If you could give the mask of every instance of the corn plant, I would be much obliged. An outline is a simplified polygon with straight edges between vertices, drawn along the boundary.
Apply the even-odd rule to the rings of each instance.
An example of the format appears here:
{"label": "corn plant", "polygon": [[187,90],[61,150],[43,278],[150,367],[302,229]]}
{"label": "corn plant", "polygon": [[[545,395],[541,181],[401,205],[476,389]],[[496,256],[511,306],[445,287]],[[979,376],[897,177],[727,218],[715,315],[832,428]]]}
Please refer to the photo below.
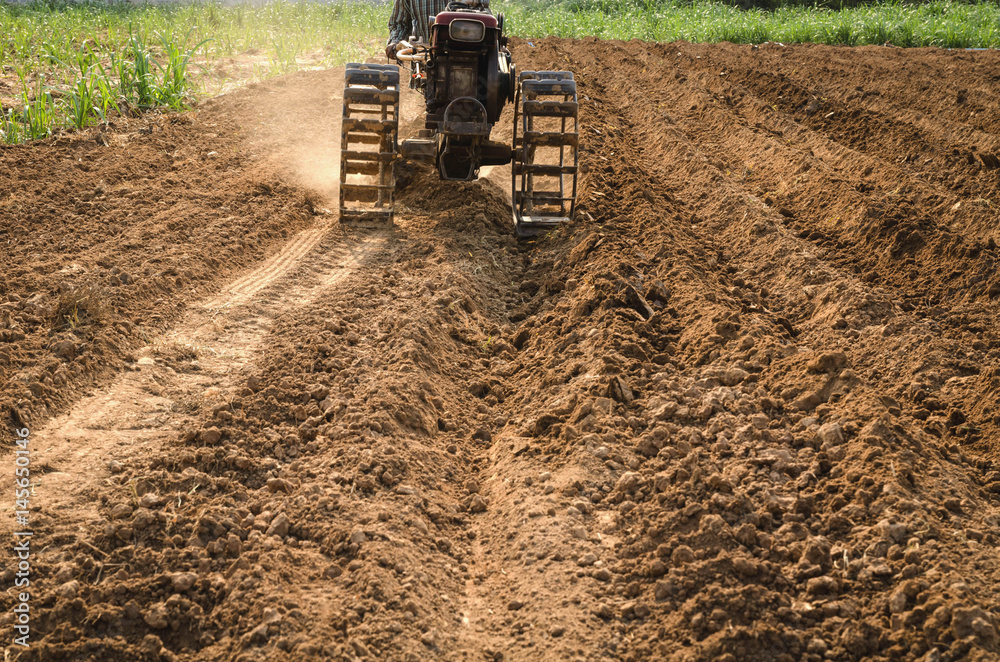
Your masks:
{"label": "corn plant", "polygon": [[100,108],[95,97],[95,77],[91,69],[77,80],[66,97],[69,123],[74,128],[81,129],[88,125],[93,117],[100,114]]}
{"label": "corn plant", "polygon": [[273,54],[269,58],[272,69],[276,75],[280,75],[291,72],[297,69],[297,46],[292,40],[279,36],[273,42]]}
{"label": "corn plant", "polygon": [[57,111],[51,94],[43,86],[43,76],[37,79],[35,95],[31,94],[29,86],[26,80],[22,78],[22,100],[24,104],[20,119],[25,139],[34,140],[50,136],[53,128],[59,124]]}
{"label": "corn plant", "polygon": [[13,109],[6,111],[0,111],[0,141],[9,144],[17,144],[25,140],[22,124],[15,119]]}
{"label": "corn plant", "polygon": [[121,114],[121,108],[116,97],[116,89],[108,72],[99,62],[95,66],[97,70],[97,74],[94,79],[98,93],[96,97],[99,106],[95,107],[102,121],[106,121],[112,110],[116,113]]}
{"label": "corn plant", "polygon": [[139,109],[145,110],[156,106],[157,98],[155,92],[152,60],[143,35],[138,34],[130,37],[128,46],[130,58],[120,67],[119,72],[122,76],[120,86],[123,93],[123,101]]}
{"label": "corn plant", "polygon": [[[160,105],[175,109],[184,109],[188,107],[186,101],[191,85],[188,73],[188,68],[194,53],[211,40],[205,39],[190,48],[183,50],[179,44],[161,34],[160,38],[166,60],[165,64],[155,63],[162,75],[162,82],[157,91],[157,100]],[[185,38],[184,43],[190,43],[193,28]]]}

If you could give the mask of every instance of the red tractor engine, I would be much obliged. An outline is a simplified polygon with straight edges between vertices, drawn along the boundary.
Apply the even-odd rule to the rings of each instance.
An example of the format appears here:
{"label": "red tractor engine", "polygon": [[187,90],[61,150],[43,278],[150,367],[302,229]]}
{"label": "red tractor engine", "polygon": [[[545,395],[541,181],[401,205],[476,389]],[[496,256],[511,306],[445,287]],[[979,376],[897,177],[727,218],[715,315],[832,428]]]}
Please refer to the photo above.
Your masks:
{"label": "red tractor engine", "polygon": [[476,178],[480,165],[505,165],[511,162],[511,149],[507,144],[490,141],[489,135],[505,104],[516,97],[514,70],[502,31],[503,16],[495,17],[486,9],[460,11],[446,11],[436,16],[431,31],[431,44],[424,61],[413,61],[415,87],[423,88],[427,106],[424,136],[402,142],[402,153],[405,158],[435,161],[442,178],[449,180],[470,180]]}
{"label": "red tractor engine", "polygon": [[[399,43],[398,59],[410,65],[410,88],[423,90],[427,111],[424,131],[398,145],[399,72],[395,65],[349,64],[346,72],[341,169],[341,221],[369,225],[391,224],[393,205],[393,163],[397,157],[434,164],[444,180],[472,180],[478,177],[480,167],[512,164],[512,206],[517,234],[532,235],[571,219],[575,202],[578,140],[576,85],[571,72],[523,72],[517,77],[503,30],[503,15],[494,16],[484,0],[454,1],[432,20],[430,45],[414,40]],[[490,134],[508,100],[515,103],[513,144],[490,141]]]}

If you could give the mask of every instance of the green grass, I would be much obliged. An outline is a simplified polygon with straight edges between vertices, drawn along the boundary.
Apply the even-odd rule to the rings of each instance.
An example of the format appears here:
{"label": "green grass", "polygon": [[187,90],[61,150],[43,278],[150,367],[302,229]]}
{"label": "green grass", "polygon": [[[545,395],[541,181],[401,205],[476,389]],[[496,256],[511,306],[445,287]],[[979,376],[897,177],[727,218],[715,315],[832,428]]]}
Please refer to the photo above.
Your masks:
{"label": "green grass", "polygon": [[[128,114],[159,107],[182,109],[195,97],[221,93],[243,84],[308,67],[329,67],[374,53],[386,34],[390,4],[289,2],[280,0],[261,6],[224,7],[213,2],[161,5],[138,5],[50,0],[24,5],[7,5],[0,0],[0,77],[16,86],[17,97],[4,99],[0,114],[0,142],[16,143],[48,136],[61,128],[81,128],[117,114]],[[881,2],[838,11],[788,4],[772,11],[745,10],[714,0],[493,0],[493,10],[506,13],[511,34],[531,39],[548,35],[667,41],[762,43],[766,41],[857,45],[890,43],[903,47],[1000,48],[1000,6],[996,2],[966,3],[950,0],[932,0],[923,4]]]}
{"label": "green grass", "polygon": [[45,137],[62,128],[80,128],[105,120],[111,115],[159,108],[184,109],[196,96],[216,94],[249,82],[287,73],[306,67],[330,67],[370,54],[376,41],[386,33],[389,6],[277,2],[258,7],[224,7],[215,3],[159,5],[41,2],[24,5],[0,4],[0,76],[15,85],[19,94],[15,99],[5,99],[0,114],[0,142],[14,143]]}
{"label": "green grass", "polygon": [[600,0],[494,0],[493,9],[505,12],[512,33],[527,38],[538,38],[548,35],[567,37],[595,36],[606,39],[668,41],[756,43],[766,42],[857,45],[890,43],[901,47],[935,46],[947,48],[1000,48],[1000,4],[993,2],[971,4],[946,0],[936,0],[923,4],[883,2],[841,10],[789,5],[770,11],[755,9],[745,11],[724,3],[707,0],[682,1]]}

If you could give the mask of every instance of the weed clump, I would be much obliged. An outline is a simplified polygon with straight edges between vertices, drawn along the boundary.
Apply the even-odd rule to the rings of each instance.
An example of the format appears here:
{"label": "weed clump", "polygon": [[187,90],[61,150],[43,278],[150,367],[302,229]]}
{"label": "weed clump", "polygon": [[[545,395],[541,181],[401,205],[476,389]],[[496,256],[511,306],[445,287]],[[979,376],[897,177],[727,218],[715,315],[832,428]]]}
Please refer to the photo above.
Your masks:
{"label": "weed clump", "polygon": [[99,288],[92,284],[84,284],[77,288],[63,293],[59,298],[53,310],[52,317],[52,327],[56,330],[75,330],[99,325],[105,317],[107,312],[107,306],[103,295]]}

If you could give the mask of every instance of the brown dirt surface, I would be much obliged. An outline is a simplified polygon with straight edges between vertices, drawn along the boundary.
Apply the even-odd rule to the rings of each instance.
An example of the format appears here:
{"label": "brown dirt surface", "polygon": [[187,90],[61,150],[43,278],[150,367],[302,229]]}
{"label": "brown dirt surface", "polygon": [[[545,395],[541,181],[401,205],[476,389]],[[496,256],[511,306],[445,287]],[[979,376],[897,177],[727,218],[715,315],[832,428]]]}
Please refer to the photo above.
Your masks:
{"label": "brown dirt surface", "polygon": [[[332,214],[342,70],[297,74],[215,99],[188,116],[158,117],[0,152],[3,255],[0,355],[4,402],[15,422],[32,428],[32,648],[7,650],[18,660],[996,660],[1000,654],[1000,407],[1000,345],[997,207],[1000,203],[1000,111],[995,92],[1000,53],[897,49],[623,43],[548,39],[512,46],[519,69],[570,69],[579,81],[583,148],[579,219],[532,243],[514,241],[503,178],[447,184],[420,168],[408,168],[394,229],[342,230]],[[15,572],[4,566],[1,629],[11,630]],[[420,115],[411,95],[404,118]]]}

